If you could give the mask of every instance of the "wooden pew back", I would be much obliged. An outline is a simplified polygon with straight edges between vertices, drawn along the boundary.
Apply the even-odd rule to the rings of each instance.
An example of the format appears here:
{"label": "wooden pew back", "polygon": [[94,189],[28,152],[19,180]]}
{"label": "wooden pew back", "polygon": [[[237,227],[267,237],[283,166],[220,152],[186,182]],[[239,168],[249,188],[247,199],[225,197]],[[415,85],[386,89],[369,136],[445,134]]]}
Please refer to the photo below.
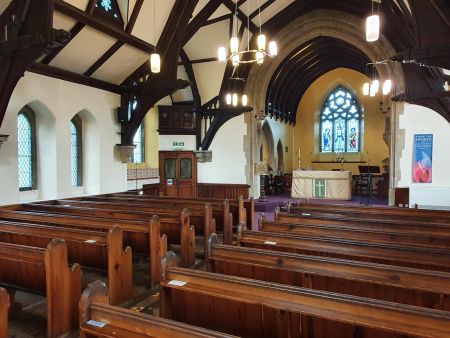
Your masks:
{"label": "wooden pew back", "polygon": [[4,288],[0,288],[0,337],[8,337],[8,317],[9,301],[9,297],[7,292]]}
{"label": "wooden pew back", "polygon": [[450,311],[450,273],[423,270],[331,258],[311,256],[240,247],[213,244],[208,259],[208,271],[229,275],[309,288],[389,301],[400,303]]}
{"label": "wooden pew back", "polygon": [[53,239],[45,249],[0,242],[0,282],[12,287],[46,295],[47,299],[47,329],[48,337],[57,337],[68,332],[78,324],[78,313],[77,308],[81,292],[81,267],[76,263],[69,269],[68,264],[67,244],[61,239]]}
{"label": "wooden pew back", "polygon": [[83,292],[80,302],[80,337],[85,338],[86,336],[93,337],[109,337],[113,338],[120,337],[160,337],[183,338],[196,337],[200,338],[213,337],[233,337],[229,335],[185,324],[158,317],[135,312],[125,309],[108,305],[107,302],[107,291],[104,283],[97,281],[89,285]]}
{"label": "wooden pew back", "polygon": [[352,337],[357,330],[360,338],[373,337],[408,337],[413,336],[442,338],[450,336],[450,312],[424,308],[364,298],[289,286],[243,278],[177,268],[168,268],[165,281],[161,282],[161,313],[164,318],[172,319],[233,334],[238,333],[244,336],[272,337],[276,335],[286,337],[315,336],[311,331],[319,327],[323,337],[335,337],[337,332],[341,337]]}

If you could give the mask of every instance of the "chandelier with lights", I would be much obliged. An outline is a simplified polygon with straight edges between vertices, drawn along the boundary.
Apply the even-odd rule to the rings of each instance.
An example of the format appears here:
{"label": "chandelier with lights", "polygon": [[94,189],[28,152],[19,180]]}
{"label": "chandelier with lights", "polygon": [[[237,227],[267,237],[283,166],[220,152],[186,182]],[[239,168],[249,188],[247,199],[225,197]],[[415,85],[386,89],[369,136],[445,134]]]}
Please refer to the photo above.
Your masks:
{"label": "chandelier with lights", "polygon": [[[375,66],[378,65],[382,64],[387,66],[387,61],[379,61],[381,62],[369,63],[366,66],[366,71],[368,65],[372,65],[373,67],[373,75],[372,77],[373,79],[371,83],[367,82],[366,81],[363,85],[363,95],[365,96],[369,96],[373,97],[379,92],[380,88],[380,83],[379,79],[376,78],[375,73]],[[383,95],[387,95],[391,92],[392,88],[392,80],[390,79],[385,79],[383,83],[382,89],[382,93]],[[367,71],[366,74],[367,76]]]}
{"label": "chandelier with lights", "polygon": [[250,0],[247,1],[247,46],[245,50],[239,50],[238,25],[238,0],[235,1],[235,12],[233,16],[233,24],[232,35],[229,46],[230,51],[230,55],[227,55],[227,49],[224,47],[218,47],[218,61],[223,62],[231,61],[233,66],[236,67],[240,64],[252,63],[263,64],[264,60],[266,56],[273,58],[277,55],[278,51],[276,41],[270,41],[267,47],[266,36],[262,32],[259,0],[257,4],[258,8],[259,30],[259,34],[257,37],[257,49],[250,49],[250,19],[249,4]]}

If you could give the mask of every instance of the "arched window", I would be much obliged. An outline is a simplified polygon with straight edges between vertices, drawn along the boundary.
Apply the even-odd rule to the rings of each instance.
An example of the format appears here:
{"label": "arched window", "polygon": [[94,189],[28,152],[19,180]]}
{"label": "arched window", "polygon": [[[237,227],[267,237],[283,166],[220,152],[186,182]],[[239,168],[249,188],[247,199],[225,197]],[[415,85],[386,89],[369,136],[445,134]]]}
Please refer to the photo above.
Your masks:
{"label": "arched window", "polygon": [[24,107],[19,113],[17,118],[18,136],[18,167],[19,189],[20,191],[35,190],[37,186],[36,153],[36,120],[35,113],[28,107]]}
{"label": "arched window", "polygon": [[133,140],[133,144],[137,146],[133,150],[132,162],[135,163],[143,163],[144,161],[144,133],[143,122],[139,127],[134,136]]}
{"label": "arched window", "polygon": [[70,121],[71,143],[71,182],[74,187],[78,186],[82,186],[82,119],[77,115]]}
{"label": "arched window", "polygon": [[361,119],[361,108],[356,98],[344,86],[339,86],[330,93],[324,103],[320,119],[320,138],[321,152],[325,153],[338,152],[344,152],[355,153],[360,151]]}

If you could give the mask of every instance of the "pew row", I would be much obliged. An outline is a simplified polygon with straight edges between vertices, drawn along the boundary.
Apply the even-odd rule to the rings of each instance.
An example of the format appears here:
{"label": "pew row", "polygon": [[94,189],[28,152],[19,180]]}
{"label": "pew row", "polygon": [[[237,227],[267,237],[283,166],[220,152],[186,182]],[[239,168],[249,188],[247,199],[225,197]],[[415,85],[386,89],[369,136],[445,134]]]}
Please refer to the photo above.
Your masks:
{"label": "pew row", "polygon": [[54,239],[48,244],[46,249],[0,242],[0,285],[7,288],[20,290],[45,295],[47,299],[47,337],[58,337],[68,332],[78,326],[78,304],[81,292],[81,270],[80,265],[74,264],[69,268],[68,263],[67,243],[60,239]]}
{"label": "pew row", "polygon": [[437,236],[448,236],[450,233],[450,227],[444,224],[436,223],[424,223],[418,224],[402,221],[372,220],[349,218],[324,217],[316,216],[306,213],[300,215],[296,215],[279,212],[276,210],[274,218],[275,222],[282,222],[294,224],[325,225],[339,227],[343,227],[357,229],[390,230],[404,233],[405,234],[420,234],[424,233]]}
{"label": "pew row", "polygon": [[[0,209],[0,219],[34,223],[67,228],[83,229],[90,230],[108,232],[113,226],[117,225],[121,227],[124,234],[124,245],[128,245],[132,247],[134,253],[149,256],[151,251],[150,242],[150,221],[134,221],[128,220],[122,221],[117,219],[113,220],[104,218],[99,218],[83,216],[44,213],[25,211],[19,211]],[[182,246],[189,245],[190,241],[181,237],[190,234],[189,210],[183,210],[178,220],[172,219],[160,219],[161,228],[161,232],[174,234],[174,228],[180,233],[178,236],[179,240],[177,244],[181,244],[183,253],[189,250],[184,250]]]}
{"label": "pew row", "polygon": [[7,292],[4,288],[0,288],[0,337],[8,337],[8,317],[9,301],[9,297]]}
{"label": "pew row", "polygon": [[295,253],[310,255],[338,258],[384,264],[447,272],[450,272],[450,250],[446,250],[430,248],[408,248],[403,246],[391,244],[368,243],[359,241],[343,240],[318,237],[298,236],[291,234],[285,234],[257,231],[239,230],[238,237],[238,245],[240,246]]}
{"label": "pew row", "polygon": [[68,250],[68,254],[69,264],[78,263],[84,267],[99,269],[107,271],[110,298],[113,305],[121,303],[133,297],[132,282],[132,253],[130,247],[123,249],[123,244],[122,231],[119,227],[115,226],[106,232],[89,231],[78,229],[61,228],[27,223],[12,222],[0,220],[0,242],[6,242],[14,244],[44,248],[46,248],[49,242],[54,238],[59,238],[65,240]]}
{"label": "pew row", "polygon": [[390,228],[387,226],[381,229],[365,228],[346,224],[337,226],[318,224],[303,224],[301,219],[298,223],[278,222],[273,222],[267,221],[265,216],[262,213],[259,219],[259,230],[267,232],[291,233],[296,235],[300,235],[332,238],[353,240],[377,243],[390,243],[404,245],[410,247],[426,247],[446,249],[450,249],[450,231],[441,231],[439,235],[431,235],[427,233],[427,228],[422,231],[407,231],[403,229]]}
{"label": "pew row", "polygon": [[344,215],[349,215],[353,217],[359,217],[366,218],[369,216],[373,218],[384,218],[388,217],[392,219],[413,219],[420,221],[443,222],[450,222],[450,211],[439,210],[404,208],[381,206],[374,206],[360,205],[356,206],[352,205],[334,204],[314,204],[304,203],[296,204],[290,203],[283,209],[288,212],[295,214],[306,212],[321,211],[329,213],[336,213]]}
{"label": "pew row", "polygon": [[[122,196],[89,196],[80,198],[60,201],[63,203],[90,203],[94,202],[112,206],[117,209],[119,205],[130,207],[131,206],[140,208],[143,212],[149,208],[161,208],[167,210],[172,209],[176,210],[184,208],[188,208],[190,210],[203,210],[206,202],[208,201],[195,201],[195,199],[189,200],[174,198],[174,200],[163,199],[159,198],[155,199],[147,199],[146,196],[138,196],[128,195],[124,197]],[[230,207],[230,203],[227,199],[218,203],[207,203],[212,207],[213,216],[216,221],[217,230],[223,231],[224,241],[227,244],[231,244],[233,240],[232,233],[232,224],[239,224],[230,217],[230,213],[236,216],[236,213],[231,211]],[[243,209],[236,208],[236,212]]]}
{"label": "pew row", "polygon": [[426,229],[431,228],[431,229],[436,228],[443,230],[450,231],[450,222],[435,223],[428,221],[420,221],[408,219],[407,220],[403,219],[400,220],[394,219],[357,218],[346,215],[332,214],[327,213],[323,214],[318,213],[312,214],[303,212],[299,214],[292,214],[280,211],[280,207],[275,210],[274,219],[276,221],[281,221],[295,223],[299,221],[306,222],[320,222],[321,224],[340,225],[350,224],[355,225],[359,225],[362,227],[379,227],[392,225],[403,226],[407,228],[419,229],[422,228]]}
{"label": "pew row", "polygon": [[304,255],[232,246],[213,244],[210,248],[208,258],[208,271],[223,274],[255,279],[284,284],[321,290],[418,306],[450,311],[450,273],[432,271],[331,258]]}
{"label": "pew row", "polygon": [[[371,337],[421,337],[448,338],[450,334],[450,312],[418,307],[365,298],[303,288],[201,271],[196,271],[179,268],[167,267],[165,278],[161,283],[161,317],[232,334],[240,334],[244,336],[271,337],[353,337],[356,330],[360,338]],[[314,334],[316,330],[321,334]]]}
{"label": "pew row", "polygon": [[152,337],[190,338],[191,337],[201,338],[212,337],[235,337],[229,335],[174,321],[150,315],[134,312],[130,310],[108,305],[108,296],[106,287],[104,283],[97,281],[89,285],[83,292],[80,302],[80,338],[95,337],[107,338],[128,337],[139,338]]}

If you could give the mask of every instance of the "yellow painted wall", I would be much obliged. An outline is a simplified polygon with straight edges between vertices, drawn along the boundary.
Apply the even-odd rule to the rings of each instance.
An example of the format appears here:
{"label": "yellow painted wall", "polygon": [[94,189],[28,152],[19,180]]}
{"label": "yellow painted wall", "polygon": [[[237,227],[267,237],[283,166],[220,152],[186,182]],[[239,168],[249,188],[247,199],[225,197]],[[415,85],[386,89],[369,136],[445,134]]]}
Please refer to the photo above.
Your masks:
{"label": "yellow painted wall", "polygon": [[128,169],[159,168],[158,145],[158,112],[156,107],[152,107],[146,115],[144,119],[144,124],[145,142],[144,149],[145,153],[144,157],[145,159],[145,163],[133,164],[135,163],[128,163]]}
{"label": "yellow painted wall", "polygon": [[356,71],[344,68],[339,68],[323,75],[312,84],[304,95],[299,105],[297,112],[296,124],[293,129],[292,142],[294,150],[291,157],[293,169],[298,167],[298,152],[300,148],[302,168],[312,167],[316,170],[330,170],[334,168],[342,168],[340,163],[316,163],[312,161],[332,161],[336,159],[336,154],[320,154],[319,118],[324,102],[329,93],[341,83],[355,94],[363,108],[364,121],[361,138],[361,153],[344,155],[346,161],[366,161],[366,163],[344,163],[344,169],[349,170],[354,174],[359,174],[358,165],[378,165],[383,172],[382,160],[389,156],[388,148],[383,139],[385,120],[379,109],[379,102],[383,99],[381,94],[374,97],[362,96],[362,83],[370,81],[366,76]]}

